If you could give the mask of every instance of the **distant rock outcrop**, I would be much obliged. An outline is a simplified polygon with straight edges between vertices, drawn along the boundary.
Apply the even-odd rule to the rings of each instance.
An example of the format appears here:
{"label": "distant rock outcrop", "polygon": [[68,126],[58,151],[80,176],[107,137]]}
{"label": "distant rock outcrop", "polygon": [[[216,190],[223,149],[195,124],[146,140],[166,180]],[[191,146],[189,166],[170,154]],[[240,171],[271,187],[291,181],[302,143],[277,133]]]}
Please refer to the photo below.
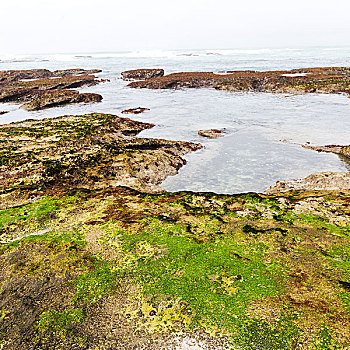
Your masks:
{"label": "distant rock outcrop", "polygon": [[[188,88],[214,88],[219,90],[234,91],[270,92],[289,93],[345,93],[350,95],[350,67],[328,67],[324,68],[310,68],[296,69],[288,71],[267,71],[263,72],[247,70],[248,71],[240,71],[220,72],[216,73],[210,72],[187,72],[175,73],[159,77],[145,78],[140,81],[131,82],[128,86],[134,88],[165,89]],[[141,75],[138,79],[142,79]]]}
{"label": "distant rock outcrop", "polygon": [[162,69],[134,69],[136,70],[131,70],[125,71],[121,73],[123,79],[126,80],[146,80],[150,79],[164,76],[164,70]]}

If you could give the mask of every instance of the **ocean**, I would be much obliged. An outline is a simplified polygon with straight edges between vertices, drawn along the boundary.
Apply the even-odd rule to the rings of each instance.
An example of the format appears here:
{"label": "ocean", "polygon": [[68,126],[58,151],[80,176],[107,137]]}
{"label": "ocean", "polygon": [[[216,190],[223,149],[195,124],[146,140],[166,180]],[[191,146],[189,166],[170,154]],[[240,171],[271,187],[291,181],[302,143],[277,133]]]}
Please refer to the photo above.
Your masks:
{"label": "ocean", "polygon": [[[130,118],[156,124],[154,128],[140,133],[138,137],[148,137],[199,142],[204,146],[202,150],[186,155],[187,164],[174,176],[167,178],[160,186],[169,191],[185,190],[224,193],[236,193],[252,191],[261,192],[278,180],[287,180],[304,177],[314,172],[329,171],[350,171],[350,165],[334,154],[317,152],[303,148],[299,145],[308,142],[313,145],[340,144],[350,144],[350,98],[342,95],[315,94],[299,95],[263,93],[237,93],[205,89],[155,90],[127,88],[127,83],[120,79],[120,73],[125,70],[140,68],[163,68],[166,74],[184,71],[263,70],[280,70],[311,67],[350,66],[350,47],[330,48],[227,50],[143,51],[131,52],[35,55],[10,56],[0,54],[0,70],[45,68],[50,70],[71,68],[102,69],[98,77],[111,80],[96,86],[79,89],[80,91],[100,93],[104,98],[101,103],[72,105],[33,112],[22,111],[17,104],[1,104],[0,110],[10,110],[0,117],[0,124],[29,119],[37,119],[70,114],[80,114],[99,112],[121,115],[121,111],[128,108],[147,107],[151,110]],[[226,128],[224,137],[211,140],[197,135],[198,129]]]}

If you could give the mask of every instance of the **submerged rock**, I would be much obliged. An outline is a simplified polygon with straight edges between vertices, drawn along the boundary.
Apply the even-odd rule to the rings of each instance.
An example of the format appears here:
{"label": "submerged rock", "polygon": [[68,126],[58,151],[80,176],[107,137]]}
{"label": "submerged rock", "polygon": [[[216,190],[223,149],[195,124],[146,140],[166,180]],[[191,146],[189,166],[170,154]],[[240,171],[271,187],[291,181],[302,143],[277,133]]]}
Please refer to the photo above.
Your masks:
{"label": "submerged rock", "polygon": [[222,137],[224,136],[222,130],[216,129],[210,129],[206,130],[200,130],[198,131],[198,135],[209,138],[215,138]]}
{"label": "submerged rock", "polygon": [[138,107],[136,108],[124,110],[121,112],[124,114],[139,114],[145,112],[143,111],[147,111],[151,110],[148,108]]}
{"label": "submerged rock", "polygon": [[134,69],[136,70],[131,70],[125,71],[121,73],[123,79],[126,80],[147,80],[153,78],[161,77],[164,76],[164,70],[162,69]]}

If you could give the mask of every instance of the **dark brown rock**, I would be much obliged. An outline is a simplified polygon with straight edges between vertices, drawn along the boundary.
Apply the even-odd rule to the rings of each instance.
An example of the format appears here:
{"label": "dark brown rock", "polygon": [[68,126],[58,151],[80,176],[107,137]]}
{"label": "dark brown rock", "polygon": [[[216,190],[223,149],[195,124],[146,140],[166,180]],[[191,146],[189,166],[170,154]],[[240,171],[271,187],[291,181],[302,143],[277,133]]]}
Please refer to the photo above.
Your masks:
{"label": "dark brown rock", "polygon": [[4,115],[5,114],[9,112],[7,111],[0,111],[0,115]]}
{"label": "dark brown rock", "polygon": [[65,105],[67,104],[78,103],[100,102],[102,100],[102,96],[98,94],[92,93],[80,93],[76,91],[68,90],[55,90],[51,91],[46,91],[36,98],[29,102],[24,103],[21,107],[29,111],[33,111],[38,110]]}
{"label": "dark brown rock", "polygon": [[126,80],[148,80],[148,79],[160,77],[164,76],[164,70],[162,69],[138,69],[134,70],[131,70],[125,71],[121,73],[123,79]]}
{"label": "dark brown rock", "polygon": [[214,88],[219,90],[236,91],[272,92],[289,93],[312,93],[316,92],[327,93],[345,93],[350,95],[350,67],[327,67],[325,68],[309,68],[297,69],[286,71],[268,71],[262,72],[247,70],[249,71],[236,71],[215,73],[211,72],[190,72],[174,73],[160,77],[156,77],[141,81],[132,82],[128,86],[134,88],[165,89],[188,88]]}
{"label": "dark brown rock", "polygon": [[16,70],[0,71],[0,83],[6,82],[10,82],[27,79],[35,79],[48,78],[53,76],[52,72],[46,69],[35,69],[31,70]]}
{"label": "dark brown rock", "polygon": [[143,111],[147,111],[151,110],[148,108],[138,107],[136,108],[124,110],[121,112],[124,114],[139,114],[145,112]]}
{"label": "dark brown rock", "polygon": [[59,77],[73,76],[80,75],[87,75],[96,74],[102,72],[102,70],[98,69],[84,70],[86,69],[67,69],[63,70],[57,70],[53,72],[54,76]]}
{"label": "dark brown rock", "polygon": [[80,69],[70,69],[52,72],[46,70],[32,70],[10,71],[0,72],[0,102],[5,102],[24,103],[23,108],[30,110],[36,110],[44,108],[55,107],[61,105],[72,103],[87,102],[98,102],[102,100],[102,96],[97,94],[80,93],[69,89],[79,88],[85,86],[93,86],[103,81],[96,79],[94,75],[85,75],[88,73],[99,72],[99,70],[92,70],[88,71]]}

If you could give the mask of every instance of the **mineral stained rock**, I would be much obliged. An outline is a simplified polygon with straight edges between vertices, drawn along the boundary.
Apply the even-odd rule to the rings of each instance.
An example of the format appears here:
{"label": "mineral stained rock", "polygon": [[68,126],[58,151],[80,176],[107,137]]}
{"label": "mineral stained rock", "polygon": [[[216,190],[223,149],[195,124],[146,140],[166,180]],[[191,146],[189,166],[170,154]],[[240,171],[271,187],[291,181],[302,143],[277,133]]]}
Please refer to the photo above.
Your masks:
{"label": "mineral stained rock", "polygon": [[0,102],[5,102],[24,103],[22,107],[31,110],[36,110],[44,108],[54,107],[70,103],[91,102],[98,102],[102,100],[102,95],[87,93],[80,93],[70,89],[79,88],[83,86],[92,86],[98,84],[100,81],[96,79],[94,75],[88,75],[87,73],[97,72],[97,70],[92,70],[72,69],[68,70],[51,72],[47,70],[11,71],[0,72]]}
{"label": "mineral stained rock", "polygon": [[128,86],[134,88],[165,89],[188,88],[214,88],[219,90],[236,91],[270,92],[289,93],[341,93],[350,94],[350,67],[328,67],[324,68],[309,68],[297,69],[286,71],[267,71],[263,72],[251,71],[234,71],[221,73],[205,72],[189,72],[175,73],[142,81],[131,82]]}
{"label": "mineral stained rock", "polygon": [[[0,190],[15,188],[25,186],[46,186],[50,183],[58,183],[62,186],[88,188],[104,188],[110,186],[127,186],[141,190],[161,190],[158,186],[167,176],[176,174],[179,168],[185,164],[185,160],[181,156],[187,153],[201,148],[200,144],[152,139],[134,138],[141,130],[151,128],[153,124],[137,122],[129,119],[105,114],[90,114],[81,116],[66,116],[57,118],[15,123],[0,126],[0,152],[1,158],[0,179]],[[31,105],[32,110],[37,107]]]}
{"label": "mineral stained rock", "polygon": [[151,110],[149,108],[137,107],[138,108],[134,108],[125,110],[122,111],[123,114],[139,114],[145,112],[143,111],[147,111]]}
{"label": "mineral stained rock", "polygon": [[162,69],[134,69],[136,70],[131,70],[125,71],[121,73],[123,79],[126,80],[146,80],[150,79],[164,76],[164,70]]}
{"label": "mineral stained rock", "polygon": [[200,130],[198,131],[198,135],[209,138],[215,138],[222,137],[224,136],[222,131],[218,129],[210,129],[206,130]]}
{"label": "mineral stained rock", "polygon": [[277,181],[275,185],[270,186],[264,193],[271,194],[278,193],[293,190],[312,190],[317,191],[322,190],[337,191],[350,190],[350,173],[344,172],[323,172],[312,174],[303,179],[297,179],[289,181]]}

